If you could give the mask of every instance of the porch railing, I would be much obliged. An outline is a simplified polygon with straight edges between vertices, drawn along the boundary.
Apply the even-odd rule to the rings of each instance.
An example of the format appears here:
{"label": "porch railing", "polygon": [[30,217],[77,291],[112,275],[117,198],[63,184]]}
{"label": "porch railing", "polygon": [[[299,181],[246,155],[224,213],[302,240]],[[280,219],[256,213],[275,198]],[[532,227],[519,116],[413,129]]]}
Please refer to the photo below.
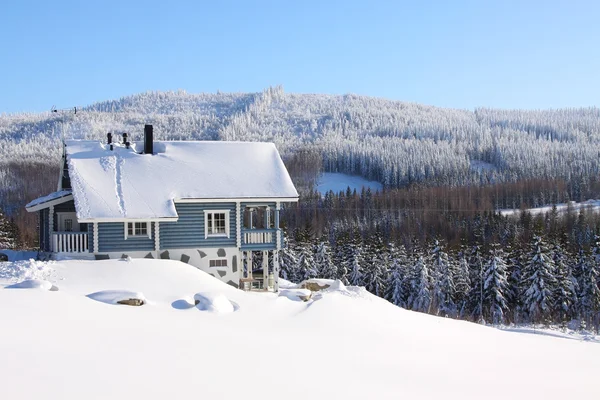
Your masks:
{"label": "porch railing", "polygon": [[89,251],[88,242],[88,236],[87,232],[52,232],[52,251],[62,253],[84,253]]}
{"label": "porch railing", "polygon": [[276,229],[253,229],[251,230],[243,230],[242,232],[243,240],[243,244],[267,244],[274,243],[274,239],[276,234]]}

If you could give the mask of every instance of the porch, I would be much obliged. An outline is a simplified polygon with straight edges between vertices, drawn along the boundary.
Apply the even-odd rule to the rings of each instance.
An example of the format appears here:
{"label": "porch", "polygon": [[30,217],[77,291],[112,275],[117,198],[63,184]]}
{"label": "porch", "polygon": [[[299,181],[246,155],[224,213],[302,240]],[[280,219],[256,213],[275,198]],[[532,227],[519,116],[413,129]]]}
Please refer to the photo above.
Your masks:
{"label": "porch", "polygon": [[270,251],[258,251],[254,250],[246,251],[242,251],[242,256],[241,275],[239,284],[239,288],[246,291],[278,292],[278,286],[279,264],[278,257],[279,259],[278,249]]}
{"label": "porch", "polygon": [[89,253],[89,240],[87,232],[77,232],[68,231],[64,232],[51,232],[51,251],[55,253]]}

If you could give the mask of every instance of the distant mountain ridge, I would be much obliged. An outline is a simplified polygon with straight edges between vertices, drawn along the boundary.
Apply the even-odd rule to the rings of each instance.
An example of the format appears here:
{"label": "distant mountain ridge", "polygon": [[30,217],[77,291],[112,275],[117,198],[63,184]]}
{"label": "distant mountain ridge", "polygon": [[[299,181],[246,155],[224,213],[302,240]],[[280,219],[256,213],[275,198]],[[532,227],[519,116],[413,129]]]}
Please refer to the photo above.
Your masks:
{"label": "distant mountain ridge", "polygon": [[[7,164],[39,163],[52,164],[60,157],[60,137],[104,140],[107,132],[128,132],[134,140],[140,138],[144,123],[154,123],[156,138],[160,140],[226,140],[271,141],[276,143],[285,159],[304,147],[321,153],[324,170],[360,175],[381,182],[388,188],[418,182],[433,184],[475,184],[536,177],[544,178],[588,176],[600,173],[600,159],[597,148],[600,143],[600,109],[595,107],[553,110],[500,110],[481,108],[472,111],[443,108],[355,95],[289,94],[278,85],[257,93],[226,93],[148,92],[93,104],[80,109],[76,115],[68,112],[0,115],[0,178],[7,173]],[[471,169],[473,160],[492,164],[495,168]]]}

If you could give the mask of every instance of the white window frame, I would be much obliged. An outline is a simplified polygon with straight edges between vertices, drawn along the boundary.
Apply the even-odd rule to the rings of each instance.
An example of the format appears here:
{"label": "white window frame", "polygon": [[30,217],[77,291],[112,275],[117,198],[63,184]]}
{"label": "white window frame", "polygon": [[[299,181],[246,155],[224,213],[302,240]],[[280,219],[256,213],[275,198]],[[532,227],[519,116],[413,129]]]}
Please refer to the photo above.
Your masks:
{"label": "white window frame", "polygon": [[[230,210],[204,210],[204,227],[205,239],[216,237],[223,237],[230,238]],[[223,214],[225,215],[225,233],[215,233],[209,232],[208,225],[208,215]],[[213,217],[210,218],[214,221]]]}
{"label": "white window frame", "polygon": [[[146,237],[150,239],[152,234],[151,229],[151,222],[149,221],[129,221],[124,223],[124,237],[126,241],[129,237],[135,238]],[[147,234],[135,234],[135,224],[138,223],[142,223],[146,224],[146,230]],[[129,235],[128,233],[129,229],[129,224],[134,224],[132,228],[133,235]]]}

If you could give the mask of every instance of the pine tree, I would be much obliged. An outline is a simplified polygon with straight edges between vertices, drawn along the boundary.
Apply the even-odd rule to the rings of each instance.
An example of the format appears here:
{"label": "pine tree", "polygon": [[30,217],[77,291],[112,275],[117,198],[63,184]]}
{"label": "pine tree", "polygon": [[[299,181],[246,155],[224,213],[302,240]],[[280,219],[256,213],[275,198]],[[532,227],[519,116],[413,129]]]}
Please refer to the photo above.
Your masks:
{"label": "pine tree", "polygon": [[381,231],[377,228],[376,231],[369,241],[365,257],[366,264],[363,269],[363,284],[368,291],[378,296],[384,297],[385,291],[385,285],[387,280],[389,255],[383,241]]}
{"label": "pine tree", "polygon": [[285,244],[283,248],[280,252],[280,270],[282,278],[295,283],[299,282],[297,269],[298,265],[298,260],[294,249],[292,243],[289,242],[287,238],[285,238]]}
{"label": "pine tree", "polygon": [[490,256],[486,264],[483,280],[484,280],[483,292],[484,304],[484,317],[496,324],[500,324],[504,322],[504,313],[508,310],[508,306],[505,295],[508,289],[507,274],[507,267],[504,258],[504,254],[500,246],[495,243],[490,251]]}
{"label": "pine tree", "polygon": [[341,280],[344,285],[349,285],[348,279],[349,263],[349,258],[347,255],[350,250],[351,252],[350,244],[347,232],[342,233],[344,234],[338,235],[335,239],[335,244],[333,254],[333,262],[336,267],[337,272],[337,276],[336,278]]}
{"label": "pine tree", "polygon": [[418,256],[412,269],[411,290],[411,294],[409,298],[409,305],[412,310],[428,313],[430,312],[431,302],[431,287],[429,271],[424,259],[422,256]]}
{"label": "pine tree", "polygon": [[459,253],[458,258],[454,282],[455,286],[455,297],[457,308],[457,316],[460,318],[464,318],[468,312],[468,296],[471,289],[469,274],[469,265],[464,250]]}
{"label": "pine tree", "polygon": [[527,312],[530,322],[537,323],[546,323],[550,321],[551,314],[553,311],[553,293],[556,286],[556,280],[554,276],[554,265],[549,253],[546,243],[538,236],[534,236],[530,252],[528,258],[528,262],[523,271],[522,284],[524,296],[523,300],[524,308]]}
{"label": "pine tree", "polygon": [[556,287],[555,292],[555,308],[556,316],[554,321],[566,321],[574,317],[575,313],[575,308],[577,301],[577,292],[578,288],[577,281],[573,276],[572,267],[569,262],[569,258],[565,253],[562,247],[559,243],[555,243],[552,250],[552,258],[555,268]]}
{"label": "pine tree", "polygon": [[399,258],[393,258],[391,269],[386,285],[386,294],[385,298],[392,303],[401,307],[406,308],[407,295],[405,277],[406,274],[405,267]]}
{"label": "pine tree", "polygon": [[406,308],[406,302],[408,297],[409,289],[407,280],[408,274],[407,261],[408,263],[406,252],[403,246],[396,248],[392,243],[390,246],[390,256],[389,256],[391,264],[386,285],[386,291],[385,298],[389,301],[398,306]]}
{"label": "pine tree", "polygon": [[523,316],[522,305],[522,300],[523,296],[521,284],[524,260],[522,249],[515,244],[510,249],[507,259],[508,291],[507,289],[506,297],[509,309],[512,315],[512,322],[517,323],[521,321]]}
{"label": "pine tree", "polygon": [[5,249],[16,249],[18,245],[18,228],[14,221],[8,219],[2,212],[0,209],[0,250]]}
{"label": "pine tree", "polygon": [[469,273],[471,284],[471,289],[468,300],[469,307],[473,320],[480,321],[483,316],[483,277],[484,259],[479,245],[475,245],[471,249],[469,256]]}
{"label": "pine tree", "polygon": [[455,293],[454,270],[449,260],[448,254],[443,249],[437,239],[430,254],[431,262],[430,260],[433,282],[432,305],[432,311],[438,315],[455,317],[457,308],[454,299]]}
{"label": "pine tree", "polygon": [[333,263],[328,243],[322,241],[316,246],[315,251],[314,257],[315,267],[317,271],[317,276],[321,278],[330,279],[336,279],[338,274],[337,268]]}
{"label": "pine tree", "polygon": [[300,246],[300,251],[298,257],[298,261],[296,269],[297,271],[297,278],[299,282],[309,279],[317,277],[317,272],[315,268],[314,261],[312,256],[312,252],[307,244]]}
{"label": "pine tree", "polygon": [[578,275],[578,282],[580,291],[579,296],[579,300],[580,318],[590,326],[598,330],[600,323],[600,289],[598,285],[600,274],[600,239],[597,235],[590,259],[586,262],[579,265],[580,270]]}
{"label": "pine tree", "polygon": [[349,284],[355,286],[361,286],[365,283],[363,281],[362,262],[362,258],[361,251],[360,247],[355,247],[352,252],[351,257],[351,270],[349,278]]}

